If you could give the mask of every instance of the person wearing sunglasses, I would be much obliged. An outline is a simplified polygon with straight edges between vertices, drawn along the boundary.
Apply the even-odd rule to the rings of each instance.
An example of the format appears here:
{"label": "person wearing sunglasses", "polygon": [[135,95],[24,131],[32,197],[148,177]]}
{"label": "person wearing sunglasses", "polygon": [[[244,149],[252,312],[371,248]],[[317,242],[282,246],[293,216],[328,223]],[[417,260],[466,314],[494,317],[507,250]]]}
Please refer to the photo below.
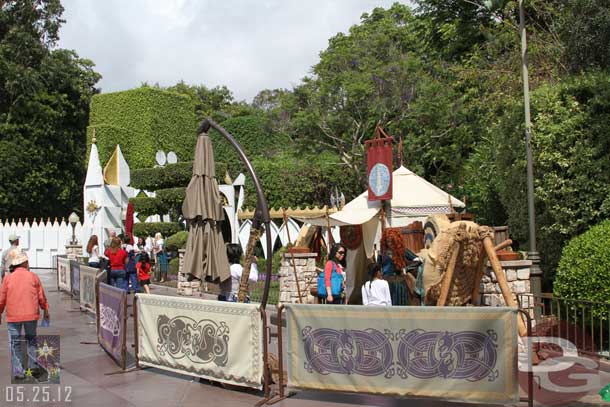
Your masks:
{"label": "person wearing sunglasses", "polygon": [[[335,243],[331,248],[329,255],[329,259],[326,264],[323,273],[319,276],[318,283],[318,295],[320,303],[333,304],[341,304],[345,285],[345,275],[344,270],[345,264],[346,248],[339,243]],[[322,283],[325,287],[320,287]]]}

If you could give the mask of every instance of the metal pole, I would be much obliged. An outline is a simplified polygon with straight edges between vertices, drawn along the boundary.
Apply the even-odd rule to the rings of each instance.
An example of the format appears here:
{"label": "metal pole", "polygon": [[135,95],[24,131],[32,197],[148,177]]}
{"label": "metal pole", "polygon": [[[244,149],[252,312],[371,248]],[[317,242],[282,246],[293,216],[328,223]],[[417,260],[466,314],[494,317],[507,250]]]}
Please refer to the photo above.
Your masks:
{"label": "metal pole", "polygon": [[257,200],[257,211],[260,210],[261,216],[267,233],[265,233],[268,258],[266,262],[266,277],[261,305],[262,309],[265,309],[268,298],[272,269],[272,265],[273,249],[271,241],[270,227],[271,217],[270,219],[268,204],[263,192],[259,179],[249,159],[240,145],[234,137],[217,123],[211,119],[205,119],[200,127],[205,133],[211,127],[218,131],[233,147],[237,152],[241,160],[251,176],[256,190]]}
{"label": "metal pole", "polygon": [[528,211],[529,239],[529,246],[528,259],[532,261],[530,273],[530,278],[531,290],[534,295],[540,295],[541,291],[541,279],[542,271],[539,266],[540,259],[540,255],[537,250],[536,239],[536,227],[534,197],[534,185],[533,162],[531,143],[531,138],[532,134],[531,129],[530,101],[529,88],[527,38],[525,24],[524,0],[519,0],[519,9],[521,44],[522,72],[524,99],[525,127],[525,142],[527,162],[527,189]]}

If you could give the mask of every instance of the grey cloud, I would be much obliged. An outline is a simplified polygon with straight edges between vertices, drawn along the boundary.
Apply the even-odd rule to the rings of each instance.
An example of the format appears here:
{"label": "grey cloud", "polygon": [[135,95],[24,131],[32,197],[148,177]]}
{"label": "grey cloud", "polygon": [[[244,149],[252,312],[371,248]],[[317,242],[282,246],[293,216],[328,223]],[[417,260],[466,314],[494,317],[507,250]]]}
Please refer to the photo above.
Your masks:
{"label": "grey cloud", "polygon": [[333,1],[313,0],[262,0],[258,1],[236,0],[219,1],[169,0],[106,1],[63,0],[66,22],[60,33],[60,47],[76,50],[81,57],[92,59],[103,77],[98,85],[106,92],[128,89],[139,86],[141,82],[158,83],[164,86],[173,85],[181,79],[191,84],[203,84],[209,87],[225,85],[231,89],[238,100],[250,100],[261,90],[268,88],[290,88],[299,82],[319,59],[319,53],[327,47],[328,39],[339,32],[346,32],[350,26],[359,22],[360,16],[378,6],[389,8],[393,0],[337,0]]}

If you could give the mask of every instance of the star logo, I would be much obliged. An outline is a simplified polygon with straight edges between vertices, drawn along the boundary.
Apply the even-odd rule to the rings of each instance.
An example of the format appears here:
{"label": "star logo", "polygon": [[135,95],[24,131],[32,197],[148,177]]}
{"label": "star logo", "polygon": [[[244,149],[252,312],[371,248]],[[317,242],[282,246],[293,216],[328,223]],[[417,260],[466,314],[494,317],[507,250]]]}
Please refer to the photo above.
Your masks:
{"label": "star logo", "polygon": [[46,361],[49,357],[53,357],[56,349],[51,346],[50,347],[45,339],[42,346],[38,347],[37,350],[38,358],[44,358]]}
{"label": "star logo", "polygon": [[30,377],[32,377],[32,371],[29,367],[25,372],[25,376]]}

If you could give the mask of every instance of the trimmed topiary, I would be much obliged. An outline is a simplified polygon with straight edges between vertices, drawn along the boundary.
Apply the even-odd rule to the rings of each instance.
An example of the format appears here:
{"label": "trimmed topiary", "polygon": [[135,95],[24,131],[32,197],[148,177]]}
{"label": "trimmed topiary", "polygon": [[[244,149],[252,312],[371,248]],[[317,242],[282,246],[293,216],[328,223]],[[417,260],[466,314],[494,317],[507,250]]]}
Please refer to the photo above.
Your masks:
{"label": "trimmed topiary", "polygon": [[[146,168],[131,170],[131,181],[130,186],[148,191],[153,191],[170,188],[179,187],[186,187],[190,181],[192,174],[192,162],[184,162],[173,164],[169,164],[163,167]],[[216,161],[215,167],[217,178],[221,183],[227,168],[224,162]]]}
{"label": "trimmed topiary", "polygon": [[[557,271],[554,284],[554,295],[560,298],[591,301],[610,305],[610,221],[605,221],[574,238],[564,247]],[[608,319],[608,305],[600,305],[593,306],[593,314],[594,318]]]}
{"label": "trimmed topiary", "polygon": [[153,222],[147,223],[142,222],[134,224],[133,234],[138,237],[142,237],[144,238],[149,236],[153,237],[157,232],[161,233],[163,237],[170,236],[182,230],[181,224],[172,222]]}
{"label": "trimmed topiary", "polygon": [[151,167],[155,164],[155,152],[159,150],[175,151],[180,161],[192,161],[196,137],[196,121],[193,103],[189,97],[174,92],[148,87],[143,87],[126,91],[94,95],[91,101],[89,126],[87,130],[87,144],[89,149],[94,127],[101,162],[105,163],[115,149],[116,144],[120,144],[123,153],[131,169]]}
{"label": "trimmed topiary", "polygon": [[167,238],[165,243],[167,250],[172,251],[177,251],[186,247],[186,243],[189,235],[188,231],[181,231],[174,234]]}

